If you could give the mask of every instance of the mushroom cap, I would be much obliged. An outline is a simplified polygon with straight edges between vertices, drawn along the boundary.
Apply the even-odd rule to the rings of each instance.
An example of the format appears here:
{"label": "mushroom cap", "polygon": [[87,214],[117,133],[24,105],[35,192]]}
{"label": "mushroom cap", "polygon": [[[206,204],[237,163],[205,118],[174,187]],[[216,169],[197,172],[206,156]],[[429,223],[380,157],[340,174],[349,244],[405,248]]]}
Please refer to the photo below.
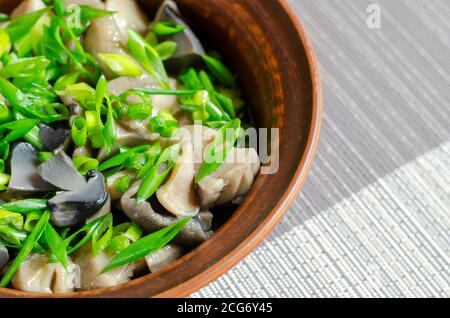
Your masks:
{"label": "mushroom cap", "polygon": [[133,275],[134,265],[133,263],[126,264],[104,274],[100,274],[104,267],[109,264],[112,258],[103,252],[96,256],[93,256],[91,251],[92,249],[90,244],[86,244],[77,254],[74,261],[80,268],[81,272],[80,286],[82,290],[86,290],[98,288],[103,288],[110,287],[125,283],[129,281]]}
{"label": "mushroom cap", "polygon": [[38,166],[40,163],[37,150],[30,144],[25,142],[20,142],[13,146],[10,163],[11,177],[8,188],[11,193],[47,192],[55,190],[55,187],[41,178],[38,172]]}
{"label": "mushroom cap", "polygon": [[176,164],[173,169],[169,178],[164,185],[159,188],[156,194],[159,201],[171,214],[178,217],[193,216],[197,215],[200,210],[200,208],[197,202],[194,187],[195,181],[194,148],[192,143],[186,143],[181,150],[181,154],[178,159]]}
{"label": "mushroom cap", "polygon": [[52,220],[56,226],[62,227],[67,226],[71,226],[82,222],[94,215],[104,206],[108,199],[108,195],[103,174],[96,170],[89,171],[86,178],[79,173],[75,167],[70,157],[63,150],[57,150],[54,157],[48,160],[39,166],[39,174],[42,179],[65,191],[60,192],[48,201],[48,206],[52,214]]}
{"label": "mushroom cap", "polygon": [[55,156],[51,158],[42,164],[38,168],[39,174],[42,179],[60,189],[69,191],[82,191],[86,185],[86,180],[78,171],[75,167],[70,157],[62,150],[57,150]]}
{"label": "mushroom cap", "polygon": [[160,6],[153,24],[162,21],[167,21],[174,22],[187,28],[184,31],[174,35],[170,38],[177,43],[177,50],[171,58],[165,62],[167,68],[170,73],[179,73],[191,66],[200,60],[199,57],[206,53],[200,41],[189,26],[182,18],[178,7],[174,1],[170,0],[167,0]]}
{"label": "mushroom cap", "polygon": [[177,260],[183,255],[184,251],[183,247],[175,244],[168,244],[159,250],[146,256],[145,260],[150,271],[153,272],[157,272],[163,269]]}
{"label": "mushroom cap", "polygon": [[63,129],[61,128],[55,129],[51,127],[41,123],[40,128],[40,132],[42,140],[44,145],[49,151],[53,151],[57,149],[66,142],[66,140],[70,135],[71,131],[67,129]]}
{"label": "mushroom cap", "polygon": [[98,171],[92,170],[87,175],[88,180],[86,185],[80,191],[69,191],[61,192],[48,201],[49,208],[52,213],[52,220],[55,225],[59,227],[72,226],[83,222],[90,217],[96,214],[105,204],[108,200],[108,193],[106,189],[104,175]]}
{"label": "mushroom cap", "polygon": [[20,3],[20,5],[15,8],[12,13],[11,16],[13,19],[19,16],[43,9],[46,7],[45,3],[41,0],[25,0]]}
{"label": "mushroom cap", "polygon": [[[150,203],[146,201],[138,202],[134,197],[136,194],[142,181],[141,180],[134,183],[128,191],[122,196],[121,203],[122,209],[128,217],[145,231],[148,233],[155,232],[172,224],[181,219],[155,212]],[[174,243],[188,247],[194,247],[200,244],[209,238],[213,233],[208,226],[203,220],[202,214],[211,214],[208,212],[200,212],[196,217],[192,218],[174,240]],[[212,215],[207,217],[212,217]]]}
{"label": "mushroom cap", "polygon": [[215,171],[198,182],[196,188],[202,209],[208,209],[214,206],[231,202],[237,197],[245,195],[249,190],[260,167],[260,162],[257,152],[252,148],[233,148],[230,152],[225,162]]}
{"label": "mushroom cap", "polygon": [[79,285],[79,278],[80,272],[78,266],[73,263],[70,259],[66,271],[60,263],[49,263],[46,256],[39,254],[31,254],[20,266],[12,280],[13,287],[19,290],[31,292],[52,293],[64,293],[73,292]]}

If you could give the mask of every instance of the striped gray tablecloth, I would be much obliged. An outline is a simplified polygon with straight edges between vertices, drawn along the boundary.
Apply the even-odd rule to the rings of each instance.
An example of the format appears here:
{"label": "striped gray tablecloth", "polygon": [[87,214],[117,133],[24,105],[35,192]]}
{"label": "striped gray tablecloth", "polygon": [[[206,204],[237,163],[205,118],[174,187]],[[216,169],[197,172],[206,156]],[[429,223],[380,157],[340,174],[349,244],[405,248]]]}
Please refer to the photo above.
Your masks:
{"label": "striped gray tablecloth", "polygon": [[[309,32],[318,55],[324,85],[325,111],[321,142],[314,166],[304,187],[288,213],[274,231],[254,252],[228,273],[193,295],[199,297],[450,297],[450,0],[289,0],[292,6]],[[374,4],[381,9],[381,24],[379,30],[366,22]]]}

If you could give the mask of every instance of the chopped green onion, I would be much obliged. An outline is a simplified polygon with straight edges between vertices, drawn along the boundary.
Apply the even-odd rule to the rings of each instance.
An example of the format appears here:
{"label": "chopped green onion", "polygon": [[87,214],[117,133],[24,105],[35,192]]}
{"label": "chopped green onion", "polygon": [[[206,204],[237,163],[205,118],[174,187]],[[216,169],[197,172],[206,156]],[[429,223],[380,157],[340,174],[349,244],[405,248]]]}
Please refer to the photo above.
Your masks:
{"label": "chopped green onion", "polygon": [[96,170],[98,168],[99,164],[98,160],[91,158],[83,156],[77,156],[73,158],[73,161],[74,165],[79,172],[83,175],[87,174],[88,172],[92,170]]}
{"label": "chopped green onion", "polygon": [[[41,136],[40,129],[38,126],[34,126],[24,137],[24,139],[34,146],[36,148],[39,150],[43,150],[44,149],[44,145]],[[16,112],[14,117],[18,120],[26,119],[26,117],[22,114],[20,112]]]}
{"label": "chopped green onion", "polygon": [[[67,247],[68,252],[68,255],[71,255],[91,240],[94,233],[100,223],[104,220],[106,216],[102,216],[92,221],[64,240],[65,243]],[[83,233],[85,233],[84,237],[80,240],[78,242],[74,247],[70,247],[70,244],[76,239]]]}
{"label": "chopped green onion", "polygon": [[53,90],[57,92],[57,91],[61,91],[65,90],[68,86],[76,84],[77,81],[80,75],[80,72],[74,72],[63,75],[54,83]]}
{"label": "chopped green onion", "polygon": [[119,191],[119,192],[124,193],[130,188],[131,184],[131,178],[127,175],[125,175],[115,180],[114,184]]}
{"label": "chopped green onion", "polygon": [[0,225],[4,226],[6,225],[11,226],[18,230],[22,230],[24,222],[23,216],[21,214],[4,210],[0,209]]}
{"label": "chopped green onion", "polygon": [[48,12],[50,8],[46,6],[46,8],[26,14],[14,18],[6,28],[6,32],[8,33],[10,37],[12,42],[14,42],[18,40],[24,36],[29,32],[42,16]]}
{"label": "chopped green onion", "polygon": [[56,258],[63,266],[67,270],[67,254],[66,245],[64,241],[61,237],[56,231],[50,223],[47,223],[44,233],[44,237],[47,244],[50,250]]}
{"label": "chopped green onion", "polygon": [[140,202],[147,200],[153,195],[164,181],[178,159],[180,148],[180,144],[175,144],[165,149],[154,166],[147,175],[140,186],[137,195],[137,200]]}
{"label": "chopped green onion", "polygon": [[131,58],[123,54],[110,54],[105,53],[101,54],[97,54],[100,60],[115,76],[123,76],[138,77],[142,75],[143,73],[139,65]]}
{"label": "chopped green onion", "polygon": [[[109,96],[108,89],[108,84],[106,78],[102,75],[99,80],[97,84],[96,91],[96,109],[98,117],[99,122],[101,123],[100,127],[102,127],[102,135],[107,154],[109,153],[116,142],[116,129],[115,122],[112,109],[112,104]],[[105,125],[101,122],[101,111],[104,101],[106,101],[107,107],[107,117]]]}
{"label": "chopped green onion", "polygon": [[155,49],[160,57],[161,60],[164,61],[169,60],[177,50],[177,43],[173,41],[165,41],[155,46]]}
{"label": "chopped green onion", "polygon": [[0,75],[7,78],[11,77],[15,78],[19,78],[34,77],[35,75],[45,71],[50,64],[49,60],[42,56],[36,56],[38,57],[25,58],[19,59],[12,61],[3,67],[0,71]]}
{"label": "chopped green onion", "polygon": [[[144,120],[151,116],[153,108],[152,103],[152,99],[141,92],[133,90],[129,90],[119,96],[120,103],[128,108],[127,112],[128,116],[132,119],[139,120]],[[129,100],[132,95],[134,97],[132,101]],[[138,99],[140,100],[140,102],[134,101]]]}
{"label": "chopped green onion", "polygon": [[23,243],[21,242],[26,239],[27,235],[28,234],[24,232],[13,227],[6,225],[0,225],[0,237],[1,241],[5,241],[10,244],[19,246]]}
{"label": "chopped green onion", "polygon": [[39,160],[42,164],[43,163],[50,159],[54,157],[54,154],[51,152],[39,152]]}
{"label": "chopped green onion", "polygon": [[169,36],[174,35],[178,33],[183,32],[186,28],[185,26],[169,21],[160,21],[155,24],[152,28],[152,30],[156,35],[161,36]]}
{"label": "chopped green onion", "polygon": [[140,153],[145,152],[150,149],[150,145],[143,145],[128,150],[125,152],[115,156],[107,160],[100,164],[99,169],[99,170],[103,172],[104,171],[111,168],[124,165],[131,155],[135,153]]}
{"label": "chopped green onion", "polygon": [[95,89],[83,82],[82,83],[72,84],[67,86],[62,90],[55,92],[60,96],[73,96],[77,102],[87,110],[91,110],[95,109],[96,93]]}
{"label": "chopped green onion", "polygon": [[146,41],[152,46],[156,46],[158,43],[157,35],[151,30],[150,30],[145,38]]}
{"label": "chopped green onion", "polygon": [[112,237],[113,231],[113,218],[111,212],[103,218],[96,228],[93,233],[92,240],[92,252],[93,256],[97,256],[104,250],[105,250],[108,244]]}
{"label": "chopped green onion", "polygon": [[206,55],[202,55],[202,57],[205,63],[215,78],[223,85],[227,87],[233,88],[237,87],[236,81],[235,80],[230,70],[225,66],[220,61],[213,57],[209,56],[205,54]]}
{"label": "chopped green onion", "polygon": [[153,167],[154,166],[162,151],[162,149],[160,144],[159,142],[153,145],[152,145],[150,149],[146,152],[147,158],[147,160],[145,164],[139,171],[137,178],[140,179],[147,175]]}
{"label": "chopped green onion", "polygon": [[143,66],[145,70],[151,74],[158,82],[162,87],[167,89],[170,88],[167,74],[164,65],[155,49],[148,43],[136,32],[130,29],[128,31],[128,48],[133,57]]}
{"label": "chopped green onion", "polygon": [[183,83],[186,87],[192,90],[196,90],[196,91],[204,89],[204,87],[201,81],[197,72],[194,68],[189,68],[187,72],[179,77],[179,78]]}
{"label": "chopped green onion", "polygon": [[1,57],[9,51],[11,44],[10,39],[8,34],[4,29],[0,28],[0,57]]}
{"label": "chopped green onion", "polygon": [[45,212],[41,217],[34,228],[30,234],[25,240],[21,249],[18,254],[9,267],[7,271],[3,277],[0,282],[0,287],[5,288],[9,283],[20,266],[26,259],[30,254],[34,246],[39,239],[43,233],[48,223],[50,218],[50,212]]}
{"label": "chopped green onion", "polygon": [[178,129],[178,123],[176,119],[172,115],[168,109],[163,109],[156,116],[151,119],[150,124],[152,132],[160,134],[160,136],[167,138],[171,137],[175,134]]}
{"label": "chopped green onion", "polygon": [[14,117],[12,112],[10,108],[2,101],[0,101],[0,124],[6,123],[11,121],[14,120]]}
{"label": "chopped green onion", "polygon": [[23,200],[19,200],[17,201],[0,204],[0,208],[8,211],[20,213],[24,214],[28,214],[35,211],[40,211],[45,210],[47,207],[47,200],[45,199],[25,199]]}
{"label": "chopped green onion", "polygon": [[106,273],[116,268],[129,263],[146,256],[151,253],[155,252],[166,245],[176,237],[179,233],[192,218],[184,218],[163,229],[148,235],[140,239],[122,251],[103,269],[101,273]]}
{"label": "chopped green onion", "polygon": [[72,139],[77,147],[82,147],[86,145],[88,132],[87,129],[87,123],[85,118],[81,116],[77,116],[72,123],[71,133]]}
{"label": "chopped green onion", "polygon": [[91,144],[93,148],[101,148],[104,146],[103,129],[101,120],[96,111],[87,111],[85,112],[86,120],[86,126],[89,138],[91,140]]}
{"label": "chopped green onion", "polygon": [[39,124],[39,120],[29,119],[21,119],[23,120],[18,120],[4,124],[0,125],[0,134],[1,136],[6,129],[11,131],[5,136],[1,139],[7,142],[12,142],[17,140],[25,135],[29,132],[36,126]]}
{"label": "chopped green onion", "polygon": [[225,162],[226,158],[234,145],[240,133],[240,119],[234,119],[226,124],[219,130],[217,135],[213,142],[209,145],[205,151],[205,159],[200,168],[195,180],[197,183],[205,177],[215,171]]}
{"label": "chopped green onion", "polygon": [[26,219],[23,227],[25,231],[30,232],[33,230],[41,216],[42,216],[42,212],[34,211],[36,212],[32,212],[26,215]]}

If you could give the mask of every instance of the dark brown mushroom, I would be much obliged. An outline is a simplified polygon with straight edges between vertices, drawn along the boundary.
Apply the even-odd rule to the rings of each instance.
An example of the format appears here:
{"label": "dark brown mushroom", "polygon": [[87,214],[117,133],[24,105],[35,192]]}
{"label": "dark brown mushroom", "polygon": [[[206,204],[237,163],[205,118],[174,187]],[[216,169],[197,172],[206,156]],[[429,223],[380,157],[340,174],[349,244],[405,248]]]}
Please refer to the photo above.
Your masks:
{"label": "dark brown mushroom", "polygon": [[83,222],[90,217],[94,215],[104,206],[108,199],[104,176],[98,170],[92,170],[84,177],[76,170],[70,158],[62,151],[57,151],[56,156],[43,163],[39,168],[39,173],[42,178],[48,182],[65,191],[60,192],[48,201],[48,206],[52,214],[52,220],[55,225],[59,227],[70,226],[78,224]]}
{"label": "dark brown mushroom", "polygon": [[[139,202],[134,198],[142,181],[138,181],[122,196],[121,203],[122,208],[127,216],[144,230],[148,233],[154,232],[166,227],[181,219],[168,215],[164,215],[157,212],[153,209],[151,204],[147,201]],[[174,240],[174,243],[187,247],[194,247],[200,244],[209,238],[213,233],[207,223],[202,220],[213,216],[204,217],[203,214],[210,214],[210,212],[200,212],[197,216],[190,220]]]}
{"label": "dark brown mushroom", "polygon": [[55,190],[55,187],[41,178],[38,173],[38,167],[39,163],[38,152],[31,144],[25,142],[21,142],[13,146],[10,163],[11,177],[8,188],[10,193],[15,194],[38,192],[46,192]]}
{"label": "dark brown mushroom", "polygon": [[169,38],[177,43],[177,50],[171,58],[165,62],[168,72],[176,74],[185,70],[190,66],[198,62],[201,55],[206,54],[200,41],[189,26],[183,19],[176,3],[171,0],[166,0],[160,7],[155,18],[154,23],[165,21],[173,22],[183,26],[187,29]]}

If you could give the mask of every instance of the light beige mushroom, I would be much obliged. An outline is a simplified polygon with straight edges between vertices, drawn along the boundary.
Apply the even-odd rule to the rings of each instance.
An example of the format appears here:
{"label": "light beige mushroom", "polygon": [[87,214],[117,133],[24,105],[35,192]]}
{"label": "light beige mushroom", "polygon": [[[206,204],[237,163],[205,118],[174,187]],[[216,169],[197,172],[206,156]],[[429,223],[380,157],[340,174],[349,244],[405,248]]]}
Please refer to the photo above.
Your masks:
{"label": "light beige mushroom", "polygon": [[104,9],[104,5],[101,0],[66,0],[66,7],[68,8],[72,5],[83,5],[93,7],[99,9]]}
{"label": "light beige mushroom", "polygon": [[149,22],[146,16],[140,8],[135,0],[130,0],[126,1],[122,0],[107,0],[105,4],[106,9],[112,11],[117,12],[113,15],[118,28],[121,33],[123,43],[126,43],[128,38],[127,30],[130,28],[141,34],[145,34],[148,29]]}
{"label": "light beige mushroom", "polygon": [[41,0],[26,0],[22,2],[21,3],[21,4],[14,9],[11,15],[13,19],[19,16],[27,14],[36,11],[40,10],[46,7],[45,3]]}
{"label": "light beige mushroom", "polygon": [[100,274],[104,268],[113,258],[102,252],[97,256],[93,256],[91,252],[91,246],[88,244],[81,249],[74,261],[80,268],[81,273],[80,286],[82,290],[86,290],[98,288],[104,288],[114,286],[128,282],[132,278],[134,267],[133,262],[122,266],[103,274]]}
{"label": "light beige mushroom", "polygon": [[31,254],[21,265],[13,278],[12,283],[14,288],[20,290],[29,292],[52,293],[64,293],[73,292],[79,285],[80,274],[79,267],[71,261],[69,261],[66,271],[60,263],[48,263],[48,258],[40,254]]}
{"label": "light beige mushroom", "polygon": [[192,143],[187,143],[182,146],[181,153],[176,164],[175,165],[168,180],[163,186],[159,188],[156,194],[159,201],[171,214],[178,217],[191,216],[195,216],[201,210],[196,201],[194,186],[194,179],[195,173],[194,168],[194,149]]}
{"label": "light beige mushroom", "polygon": [[127,176],[132,180],[130,181],[134,181],[136,177],[136,173],[127,170],[123,170],[107,178],[107,188],[109,192],[112,201],[115,201],[121,198],[123,194],[124,193],[120,192],[115,183],[118,179]]}
{"label": "light beige mushroom", "polygon": [[252,148],[233,148],[230,152],[225,162],[215,171],[201,180],[197,185],[197,193],[200,200],[201,209],[207,209],[214,206],[231,202],[235,198],[246,194],[249,190],[260,167],[260,162],[256,151]]}
{"label": "light beige mushroom", "polygon": [[147,265],[151,272],[157,272],[163,269],[173,263],[177,260],[183,255],[184,251],[182,247],[175,244],[169,244],[157,251],[146,256],[145,258]]}
{"label": "light beige mushroom", "polygon": [[126,54],[126,52],[123,48],[123,45],[120,31],[117,26],[117,25],[113,16],[110,15],[92,20],[90,26],[86,32],[84,40],[84,44],[86,51],[93,55],[95,57],[97,57],[99,53],[103,53]]}

